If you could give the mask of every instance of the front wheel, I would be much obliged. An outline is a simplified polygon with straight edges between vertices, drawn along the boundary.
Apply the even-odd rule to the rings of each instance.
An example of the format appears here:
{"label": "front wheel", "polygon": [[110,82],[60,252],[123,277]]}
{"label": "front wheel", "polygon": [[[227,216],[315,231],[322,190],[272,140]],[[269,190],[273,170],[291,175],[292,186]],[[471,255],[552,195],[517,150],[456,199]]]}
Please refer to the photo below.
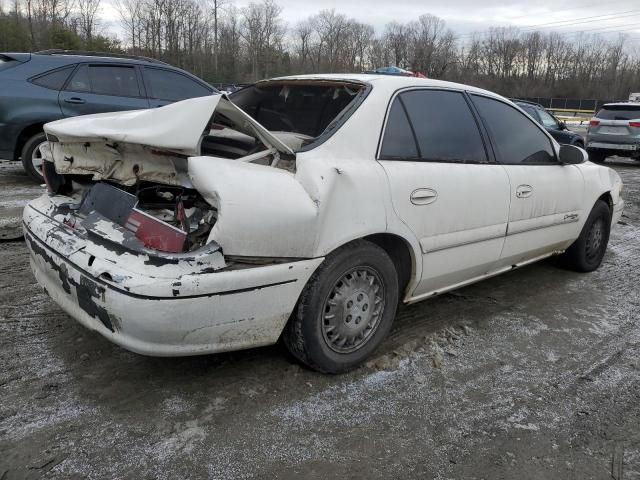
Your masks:
{"label": "front wheel", "polygon": [[42,171],[43,161],[43,156],[39,148],[47,142],[46,136],[44,132],[41,132],[28,139],[23,148],[21,154],[22,163],[25,170],[33,179],[40,183],[44,182],[44,179]]}
{"label": "front wheel", "polygon": [[295,309],[283,333],[283,340],[289,350],[296,358],[310,367],[326,373],[340,373],[355,367],[368,357],[383,340],[391,326],[396,313],[399,291],[397,272],[391,259],[383,249],[368,241],[358,240],[342,247],[328,255],[306,285]]}
{"label": "front wheel", "polygon": [[578,238],[566,251],[563,256],[567,266],[575,271],[584,272],[590,272],[596,269],[600,266],[606,250],[609,238],[611,219],[611,213],[608,204],[602,200],[598,200],[593,208],[586,221]]}

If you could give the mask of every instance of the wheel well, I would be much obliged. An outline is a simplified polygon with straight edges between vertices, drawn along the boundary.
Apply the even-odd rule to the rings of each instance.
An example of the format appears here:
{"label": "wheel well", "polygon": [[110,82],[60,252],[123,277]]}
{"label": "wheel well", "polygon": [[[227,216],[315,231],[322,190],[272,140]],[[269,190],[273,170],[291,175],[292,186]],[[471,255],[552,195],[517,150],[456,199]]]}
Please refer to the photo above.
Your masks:
{"label": "wheel well", "polygon": [[613,212],[613,203],[612,198],[609,191],[604,193],[597,199],[604,201],[608,205],[610,212]]}
{"label": "wheel well", "polygon": [[43,131],[43,127],[44,123],[38,123],[25,127],[18,136],[15,147],[14,152],[14,160],[19,160],[24,146],[29,139],[34,135],[38,133]]}
{"label": "wheel well", "polygon": [[392,260],[396,268],[398,275],[399,287],[399,291],[404,293],[414,271],[413,265],[414,265],[411,249],[407,242],[402,237],[392,234],[382,233],[380,234],[375,234],[364,237],[364,239],[373,243],[385,250]]}

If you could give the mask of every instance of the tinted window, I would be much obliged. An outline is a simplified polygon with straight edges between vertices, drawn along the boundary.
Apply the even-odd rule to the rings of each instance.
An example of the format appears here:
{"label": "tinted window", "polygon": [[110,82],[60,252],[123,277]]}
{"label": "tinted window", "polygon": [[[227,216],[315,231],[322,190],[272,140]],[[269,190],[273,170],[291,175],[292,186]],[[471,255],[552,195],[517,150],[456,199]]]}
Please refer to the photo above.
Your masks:
{"label": "tinted window", "polygon": [[548,128],[557,129],[559,127],[558,123],[555,118],[545,111],[542,110],[538,112],[542,121],[543,125]]}
{"label": "tinted window", "polygon": [[514,108],[500,101],[481,96],[473,95],[473,99],[484,122],[490,130],[497,148],[500,161],[507,164],[530,163],[548,163],[555,162],[555,156],[550,139],[526,116]]}
{"label": "tinted window", "polygon": [[91,65],[89,68],[89,75],[91,86],[91,92],[97,94],[130,97],[140,97],[140,92],[134,67],[103,65]]}
{"label": "tinted window", "polygon": [[381,158],[386,159],[418,159],[418,154],[415,140],[404,109],[399,97],[397,97],[394,101],[390,110],[385,130],[381,151]]}
{"label": "tinted window", "polygon": [[477,125],[462,93],[445,91],[429,90],[416,90],[400,94],[418,142],[418,153],[421,159],[440,161],[483,162],[487,160],[483,142]]}
{"label": "tinted window", "polygon": [[69,90],[79,92],[91,92],[91,87],[88,72],[88,67],[85,65],[81,65],[74,74],[71,80],[67,86],[66,90]]}
{"label": "tinted window", "polygon": [[145,80],[150,90],[150,98],[174,101],[184,100],[185,99],[210,95],[211,91],[195,81],[182,74],[166,70],[151,68],[145,68]]}
{"label": "tinted window", "polygon": [[638,106],[609,106],[602,109],[596,114],[597,118],[608,120],[631,120],[640,118],[640,105]]}
{"label": "tinted window", "polygon": [[56,90],[60,90],[75,67],[76,66],[70,66],[62,69],[56,70],[45,74],[38,77],[33,80],[33,83],[37,85]]}

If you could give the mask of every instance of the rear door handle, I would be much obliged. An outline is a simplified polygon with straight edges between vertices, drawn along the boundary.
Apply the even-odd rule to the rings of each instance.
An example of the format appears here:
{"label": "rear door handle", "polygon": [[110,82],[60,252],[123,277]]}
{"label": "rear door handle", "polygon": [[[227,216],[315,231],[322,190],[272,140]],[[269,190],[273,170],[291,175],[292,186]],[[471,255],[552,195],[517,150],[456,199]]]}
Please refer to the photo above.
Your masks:
{"label": "rear door handle", "polygon": [[532,195],[533,191],[533,187],[529,185],[519,185],[516,189],[516,197],[519,198],[526,198]]}
{"label": "rear door handle", "polygon": [[438,195],[436,191],[432,189],[428,188],[420,188],[413,191],[410,196],[410,200],[412,204],[419,205],[426,205],[435,202],[437,199]]}
{"label": "rear door handle", "polygon": [[76,97],[72,97],[64,100],[66,103],[75,104],[85,104],[86,102],[84,99]]}

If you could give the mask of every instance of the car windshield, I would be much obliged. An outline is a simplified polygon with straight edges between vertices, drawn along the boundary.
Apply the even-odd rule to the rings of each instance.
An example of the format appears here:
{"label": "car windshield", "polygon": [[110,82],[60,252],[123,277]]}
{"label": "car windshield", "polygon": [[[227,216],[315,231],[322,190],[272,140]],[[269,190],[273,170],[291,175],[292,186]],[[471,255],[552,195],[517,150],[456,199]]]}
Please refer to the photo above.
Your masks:
{"label": "car windshield", "polygon": [[596,117],[601,119],[608,120],[631,120],[640,118],[640,104],[637,106],[622,105],[620,106],[607,106],[600,110],[596,115]]}
{"label": "car windshield", "polygon": [[306,135],[314,138],[320,136],[331,123],[351,104],[363,87],[359,84],[344,82],[318,81],[312,82],[302,81],[276,82],[260,83],[233,93],[230,97],[234,103],[270,131],[289,132]]}

